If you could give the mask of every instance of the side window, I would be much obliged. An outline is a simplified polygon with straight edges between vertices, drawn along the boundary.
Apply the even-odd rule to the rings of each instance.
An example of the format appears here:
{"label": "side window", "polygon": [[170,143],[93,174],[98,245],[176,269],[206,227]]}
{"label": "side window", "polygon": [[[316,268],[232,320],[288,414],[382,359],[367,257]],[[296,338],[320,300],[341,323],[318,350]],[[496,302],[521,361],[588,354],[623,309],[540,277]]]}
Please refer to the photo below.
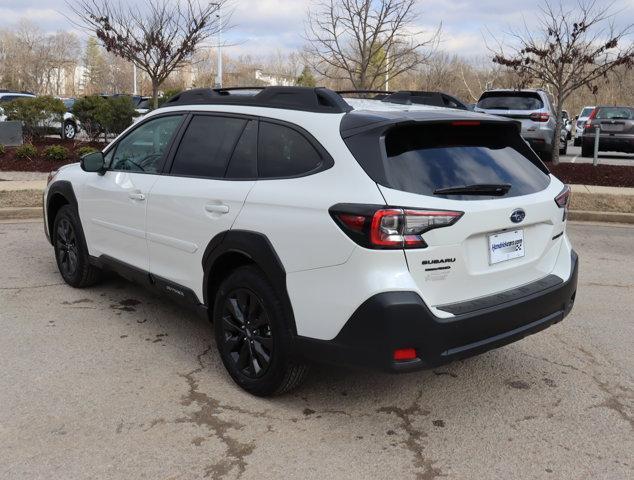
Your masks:
{"label": "side window", "polygon": [[171,175],[177,175],[213,178],[223,178],[230,158],[236,144],[247,122],[245,119],[218,116],[198,115],[191,120],[181,141],[172,166]]}
{"label": "side window", "polygon": [[238,179],[252,179],[257,177],[257,151],[258,129],[258,122],[255,120],[250,120],[246,126],[232,156],[225,178]]}
{"label": "side window", "polygon": [[282,125],[265,122],[260,122],[259,133],[258,164],[258,178],[270,178],[291,177],[309,173],[321,167],[324,161],[318,152],[304,136],[295,130]]}
{"label": "side window", "polygon": [[174,134],[181,122],[183,115],[177,115],[157,118],[149,121],[140,126],[124,137],[117,145],[110,163],[110,170],[127,171],[145,173],[157,173],[161,161],[164,156]]}

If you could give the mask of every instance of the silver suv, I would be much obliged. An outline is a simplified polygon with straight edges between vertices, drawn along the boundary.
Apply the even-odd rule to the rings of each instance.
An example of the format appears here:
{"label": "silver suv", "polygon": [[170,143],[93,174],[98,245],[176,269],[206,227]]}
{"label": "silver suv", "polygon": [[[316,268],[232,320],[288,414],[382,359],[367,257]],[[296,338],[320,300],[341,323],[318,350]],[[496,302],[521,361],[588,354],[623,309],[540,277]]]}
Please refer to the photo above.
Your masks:
{"label": "silver suv", "polygon": [[552,161],[552,147],[554,141],[560,141],[559,136],[555,134],[556,130],[556,116],[554,108],[554,103],[546,92],[540,89],[511,90],[510,88],[484,91],[475,107],[475,111],[516,119],[522,123],[521,135],[541,157],[545,161]]}

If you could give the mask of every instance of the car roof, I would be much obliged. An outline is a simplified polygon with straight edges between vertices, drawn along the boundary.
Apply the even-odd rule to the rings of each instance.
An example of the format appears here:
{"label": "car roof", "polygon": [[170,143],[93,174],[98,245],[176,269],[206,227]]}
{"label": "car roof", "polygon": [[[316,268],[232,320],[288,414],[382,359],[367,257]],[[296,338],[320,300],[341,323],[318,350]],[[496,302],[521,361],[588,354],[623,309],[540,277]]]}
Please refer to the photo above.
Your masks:
{"label": "car roof", "polygon": [[340,129],[343,137],[355,135],[366,130],[394,124],[428,122],[446,122],[459,121],[508,124],[518,124],[518,122],[512,119],[471,111],[440,107],[413,105],[395,105],[382,108],[378,105],[362,105],[366,108],[356,108],[343,116]]}
{"label": "car roof", "polygon": [[158,108],[145,115],[144,120],[165,113],[190,112],[203,112],[248,115],[287,121],[311,130],[318,129],[330,129],[335,126],[342,134],[351,135],[359,131],[381,125],[417,122],[438,122],[462,120],[505,124],[518,123],[511,119],[464,110],[419,104],[407,104],[384,102],[378,99],[343,98],[335,92],[324,89],[315,89],[319,94],[329,96],[325,99],[334,103],[323,108],[312,108],[310,97],[307,106],[302,104],[306,99],[305,94],[313,95],[309,90],[296,87],[269,87],[269,92],[283,94],[296,92],[301,95],[293,104],[291,99],[286,106],[274,98],[269,104],[262,95],[246,95],[244,90],[229,96],[216,96],[207,89],[192,90],[189,98],[176,96]]}
{"label": "car roof", "polygon": [[508,93],[508,92],[513,93],[521,92],[540,93],[547,93],[542,89],[517,89],[508,88],[504,89],[492,89],[486,90],[482,93],[489,93],[493,92]]}

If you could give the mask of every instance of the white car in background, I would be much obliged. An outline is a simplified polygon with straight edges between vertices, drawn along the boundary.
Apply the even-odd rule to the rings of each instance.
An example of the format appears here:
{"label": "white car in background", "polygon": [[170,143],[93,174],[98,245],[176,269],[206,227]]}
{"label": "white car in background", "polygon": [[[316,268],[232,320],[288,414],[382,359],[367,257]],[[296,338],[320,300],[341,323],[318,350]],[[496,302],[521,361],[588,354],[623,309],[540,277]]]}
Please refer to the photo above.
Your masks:
{"label": "white car in background", "polygon": [[583,132],[584,130],[584,126],[586,122],[594,110],[596,106],[586,106],[582,108],[582,109],[576,120],[575,127],[575,131],[574,146],[581,146]]}
{"label": "white car in background", "polygon": [[[52,132],[59,133],[62,139],[70,140],[74,139],[80,129],[80,123],[70,111],[75,99],[65,98],[60,98],[64,103],[67,109],[63,117],[63,123],[53,119],[46,125],[47,130],[51,130]],[[37,96],[29,92],[17,92],[4,90],[0,92],[0,121],[6,121],[7,118],[1,105],[20,98],[34,98]]]}

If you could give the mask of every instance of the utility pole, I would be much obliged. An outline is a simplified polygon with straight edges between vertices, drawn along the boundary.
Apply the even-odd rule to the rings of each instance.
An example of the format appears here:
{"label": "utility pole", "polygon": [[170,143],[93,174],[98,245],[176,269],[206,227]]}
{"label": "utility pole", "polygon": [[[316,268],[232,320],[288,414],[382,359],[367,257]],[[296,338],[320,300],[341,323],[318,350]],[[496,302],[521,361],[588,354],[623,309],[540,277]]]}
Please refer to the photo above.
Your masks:
{"label": "utility pole", "polygon": [[217,7],[217,11],[216,16],[218,23],[217,46],[217,73],[215,81],[215,88],[222,88],[223,73],[222,52],[222,22],[220,8],[220,3],[212,3],[209,5],[213,5]]}
{"label": "utility pole", "polygon": [[137,95],[138,94],[137,85],[137,68],[135,63],[133,61],[133,95]]}
{"label": "utility pole", "polygon": [[386,54],[386,63],[385,82],[385,91],[389,91],[389,51],[387,51]]}

